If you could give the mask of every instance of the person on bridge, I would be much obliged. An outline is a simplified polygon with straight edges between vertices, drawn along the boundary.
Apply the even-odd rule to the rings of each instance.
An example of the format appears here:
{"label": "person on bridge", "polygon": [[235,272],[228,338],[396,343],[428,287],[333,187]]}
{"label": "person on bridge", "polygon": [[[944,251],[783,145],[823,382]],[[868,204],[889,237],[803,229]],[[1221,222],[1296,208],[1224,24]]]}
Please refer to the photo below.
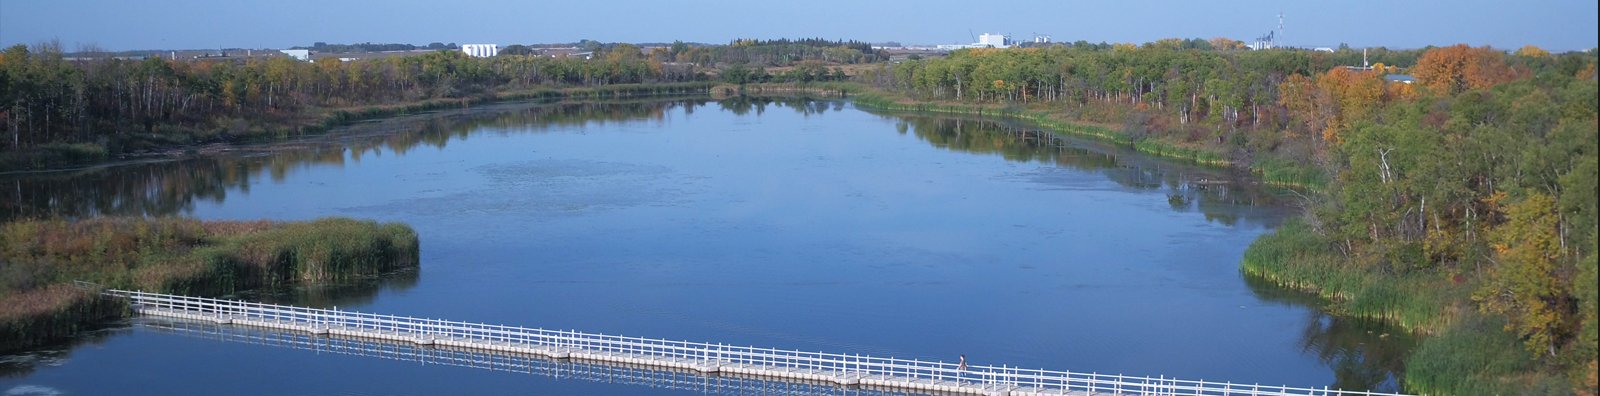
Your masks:
{"label": "person on bridge", "polygon": [[965,384],[964,373],[967,370],[967,365],[966,358],[964,354],[960,354],[958,364],[958,371],[956,375],[956,379],[959,384]]}

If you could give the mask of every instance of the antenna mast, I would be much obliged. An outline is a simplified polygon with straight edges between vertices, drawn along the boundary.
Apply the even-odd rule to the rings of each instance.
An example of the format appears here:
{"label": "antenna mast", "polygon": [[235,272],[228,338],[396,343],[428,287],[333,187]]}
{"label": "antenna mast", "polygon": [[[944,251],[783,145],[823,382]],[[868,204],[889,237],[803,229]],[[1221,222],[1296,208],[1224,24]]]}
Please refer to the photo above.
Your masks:
{"label": "antenna mast", "polygon": [[[1279,16],[1278,14],[1279,20],[1279,24],[1277,33],[1276,38],[1281,38],[1284,30],[1284,19],[1283,14],[1280,10]],[[1278,43],[1274,39],[1274,47],[1278,47]]]}

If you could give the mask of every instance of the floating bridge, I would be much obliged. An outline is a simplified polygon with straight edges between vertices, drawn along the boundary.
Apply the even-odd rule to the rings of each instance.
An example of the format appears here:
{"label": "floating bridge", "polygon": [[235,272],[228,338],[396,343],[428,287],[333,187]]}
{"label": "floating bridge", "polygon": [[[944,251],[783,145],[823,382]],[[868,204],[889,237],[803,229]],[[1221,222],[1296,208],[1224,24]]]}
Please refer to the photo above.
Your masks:
{"label": "floating bridge", "polygon": [[[233,326],[262,328],[337,339],[410,344],[419,348],[491,356],[518,357],[527,363],[514,366],[531,372],[560,366],[550,362],[578,362],[592,374],[595,367],[640,368],[705,377],[746,378],[830,386],[843,389],[866,389],[921,393],[1026,396],[1037,395],[1296,395],[1315,396],[1356,395],[1394,395],[1381,393],[1100,374],[982,365],[961,366],[956,363],[679,341],[431,319],[119,290],[106,290],[106,296],[126,299],[133,311],[140,315],[210,322],[220,327]],[[482,361],[462,356],[447,358],[436,357],[460,366]],[[289,347],[306,345],[304,338],[270,338],[289,343]],[[420,352],[406,357],[416,359],[431,356]]]}

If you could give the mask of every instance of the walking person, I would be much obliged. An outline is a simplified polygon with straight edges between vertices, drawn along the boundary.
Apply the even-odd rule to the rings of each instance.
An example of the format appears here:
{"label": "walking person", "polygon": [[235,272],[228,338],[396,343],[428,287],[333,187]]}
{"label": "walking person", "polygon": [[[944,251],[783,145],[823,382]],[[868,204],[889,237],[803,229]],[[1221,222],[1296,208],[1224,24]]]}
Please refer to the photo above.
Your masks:
{"label": "walking person", "polygon": [[957,379],[958,384],[964,384],[964,374],[967,370],[967,365],[966,358],[964,354],[960,354],[958,364],[958,368]]}

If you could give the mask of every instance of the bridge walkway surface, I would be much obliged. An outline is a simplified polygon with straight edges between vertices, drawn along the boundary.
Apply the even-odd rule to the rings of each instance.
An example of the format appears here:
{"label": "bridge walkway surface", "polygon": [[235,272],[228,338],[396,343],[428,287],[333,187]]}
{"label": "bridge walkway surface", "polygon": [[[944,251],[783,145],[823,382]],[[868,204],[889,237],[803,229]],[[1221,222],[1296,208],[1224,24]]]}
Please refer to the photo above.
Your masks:
{"label": "bridge walkway surface", "polygon": [[133,311],[142,315],[211,322],[220,325],[257,327],[321,336],[359,338],[431,346],[534,356],[551,359],[650,367],[719,376],[742,376],[867,388],[947,394],[1027,396],[1036,395],[1191,395],[1199,396],[1266,395],[1336,396],[1341,395],[1387,396],[1395,394],[1356,391],[1185,380],[1161,377],[1142,377],[983,365],[961,367],[957,363],[848,354],[815,352],[656,339],[409,317],[120,290],[105,290],[105,296],[127,299]]}

